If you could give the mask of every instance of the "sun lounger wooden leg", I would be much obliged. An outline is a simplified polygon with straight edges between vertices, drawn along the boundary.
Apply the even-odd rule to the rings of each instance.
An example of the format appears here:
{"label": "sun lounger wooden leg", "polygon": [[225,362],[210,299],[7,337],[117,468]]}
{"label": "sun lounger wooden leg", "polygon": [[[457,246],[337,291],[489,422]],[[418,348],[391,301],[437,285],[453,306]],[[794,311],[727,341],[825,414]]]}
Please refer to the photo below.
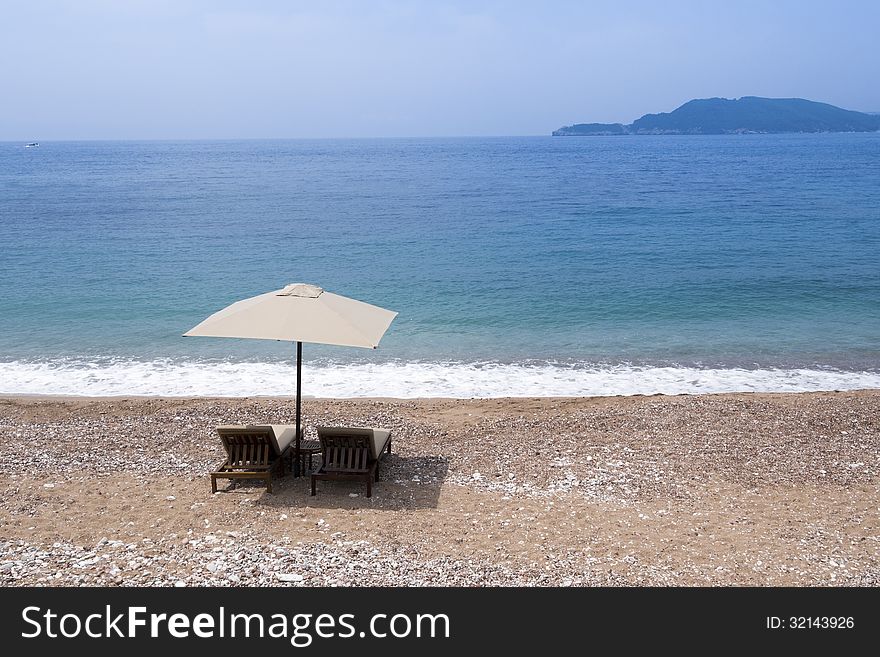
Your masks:
{"label": "sun lounger wooden leg", "polygon": [[311,478],[311,496],[315,496],[316,494],[316,479],[314,475],[312,475]]}
{"label": "sun lounger wooden leg", "polygon": [[370,499],[372,492],[372,477],[368,476],[367,481],[367,492],[366,497]]}
{"label": "sun lounger wooden leg", "polygon": [[211,475],[211,480],[212,494],[216,493],[217,491],[217,483],[215,475]]}

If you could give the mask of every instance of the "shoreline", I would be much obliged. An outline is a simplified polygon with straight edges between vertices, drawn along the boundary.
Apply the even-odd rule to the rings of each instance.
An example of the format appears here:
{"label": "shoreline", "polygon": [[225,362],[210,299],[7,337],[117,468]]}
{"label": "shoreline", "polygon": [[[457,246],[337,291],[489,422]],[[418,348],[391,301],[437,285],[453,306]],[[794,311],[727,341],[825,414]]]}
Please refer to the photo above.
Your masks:
{"label": "shoreline", "polygon": [[[847,370],[815,368],[762,368],[614,365],[567,366],[562,364],[401,362],[387,362],[371,364],[337,364],[309,367],[305,374],[303,391],[309,398],[456,398],[561,397],[748,392],[796,392],[871,389],[880,389],[880,369]],[[295,370],[288,363],[266,362],[240,363],[217,363],[146,361],[128,361],[103,364],[24,363],[16,362],[0,363],[0,377],[5,383],[3,396],[31,395],[109,397],[142,396],[171,397],[291,397],[295,392]]]}
{"label": "shoreline", "polygon": [[393,430],[393,454],[383,461],[372,498],[355,482],[321,482],[316,498],[309,495],[307,478],[282,477],[270,495],[258,484],[238,484],[211,494],[208,474],[223,456],[213,427],[227,423],[291,423],[293,398],[103,398],[0,397],[0,443],[5,453],[0,512],[0,584],[19,586],[74,585],[228,586],[307,585],[775,585],[798,586],[880,586],[880,389],[854,392],[738,393],[664,396],[455,399],[303,399],[303,418],[309,432],[316,424],[385,426]]}
{"label": "shoreline", "polygon": [[[747,396],[754,397],[841,394],[861,394],[880,393],[880,388],[860,388],[844,390],[838,389],[801,391],[744,391],[677,393],[670,394],[661,392],[648,393],[594,395],[507,395],[476,397],[433,396],[415,397],[368,396],[360,397],[321,397],[304,394],[301,399],[316,402],[429,402],[433,401],[456,402],[507,400],[545,400],[550,401],[577,400],[625,399],[716,397]],[[39,401],[77,401],[90,402],[132,400],[201,401],[271,400],[296,402],[296,395],[181,395],[141,394],[113,395],[38,394],[24,393],[0,393],[0,403],[6,400]]]}

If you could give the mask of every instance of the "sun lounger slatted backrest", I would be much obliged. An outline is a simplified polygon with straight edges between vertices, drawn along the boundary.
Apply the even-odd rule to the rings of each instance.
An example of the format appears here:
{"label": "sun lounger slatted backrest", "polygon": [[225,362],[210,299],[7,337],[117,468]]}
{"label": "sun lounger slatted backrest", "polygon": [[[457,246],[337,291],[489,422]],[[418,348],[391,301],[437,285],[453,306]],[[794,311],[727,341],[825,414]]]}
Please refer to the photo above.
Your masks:
{"label": "sun lounger slatted backrest", "polygon": [[325,455],[323,461],[324,467],[340,472],[364,473],[370,469],[368,465],[370,452],[369,438],[365,436],[330,436],[323,442]]}
{"label": "sun lounger slatted backrest", "polygon": [[242,432],[244,433],[221,434],[221,439],[228,456],[228,464],[231,469],[248,469],[256,467],[265,467],[269,465],[270,459],[270,447],[264,431],[254,433]]}

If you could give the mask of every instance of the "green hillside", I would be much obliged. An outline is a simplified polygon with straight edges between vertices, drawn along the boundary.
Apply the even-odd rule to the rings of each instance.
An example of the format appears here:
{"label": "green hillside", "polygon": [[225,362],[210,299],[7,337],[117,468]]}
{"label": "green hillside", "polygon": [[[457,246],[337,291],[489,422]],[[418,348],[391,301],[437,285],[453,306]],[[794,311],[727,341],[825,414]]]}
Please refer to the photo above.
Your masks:
{"label": "green hillside", "polygon": [[880,116],[842,109],[833,105],[800,99],[775,99],[755,97],[745,97],[733,100],[720,98],[691,100],[670,113],[646,114],[629,125],[589,123],[567,126],[553,132],[554,136],[653,134],[695,134],[779,133],[854,132],[870,132],[880,130]]}

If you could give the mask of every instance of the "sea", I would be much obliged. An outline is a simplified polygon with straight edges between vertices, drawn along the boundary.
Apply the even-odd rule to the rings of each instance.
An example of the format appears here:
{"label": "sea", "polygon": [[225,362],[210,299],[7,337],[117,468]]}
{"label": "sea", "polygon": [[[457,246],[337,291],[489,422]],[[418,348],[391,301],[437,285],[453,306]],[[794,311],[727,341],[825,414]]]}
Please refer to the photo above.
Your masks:
{"label": "sea", "polygon": [[236,300],[302,281],[399,312],[377,350],[304,345],[303,394],[314,397],[461,397],[620,395],[880,388],[880,133],[767,135],[214,141],[123,141],[0,143],[0,394],[219,396],[294,395],[295,349],[291,343],[181,337],[187,329]]}

